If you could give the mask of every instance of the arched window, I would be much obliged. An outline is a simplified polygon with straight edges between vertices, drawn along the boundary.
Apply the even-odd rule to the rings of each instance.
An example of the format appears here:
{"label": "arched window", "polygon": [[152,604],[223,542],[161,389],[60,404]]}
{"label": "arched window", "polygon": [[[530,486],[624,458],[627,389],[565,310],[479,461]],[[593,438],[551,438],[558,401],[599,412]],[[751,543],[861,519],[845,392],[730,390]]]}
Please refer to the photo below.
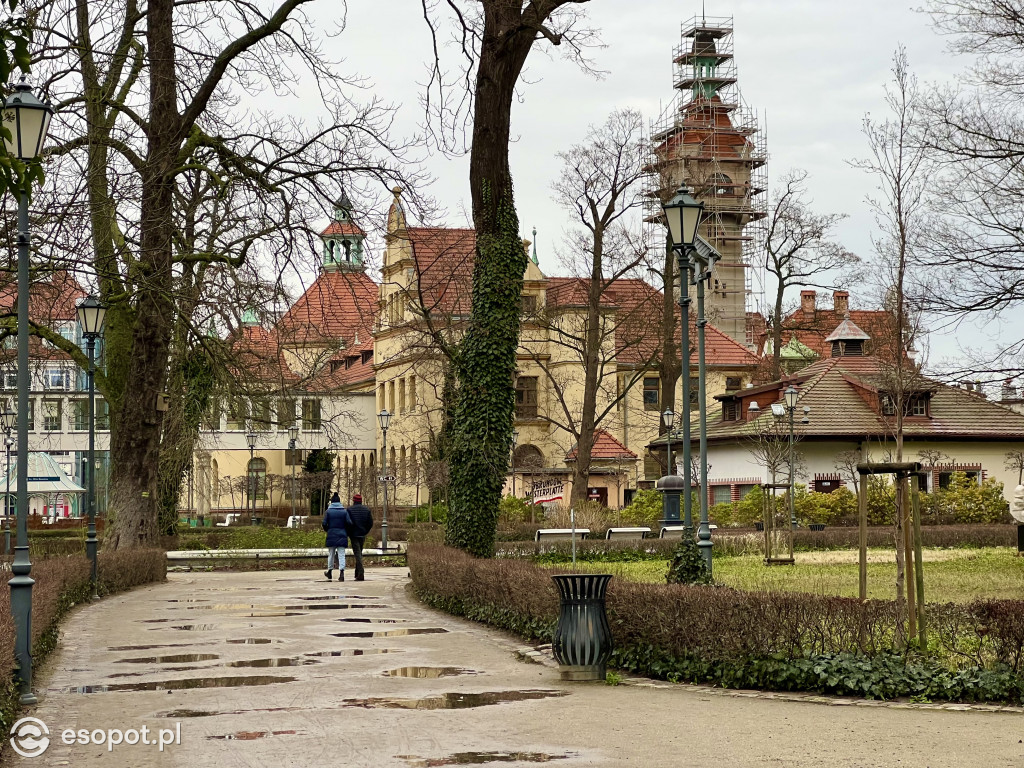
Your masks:
{"label": "arched window", "polygon": [[732,179],[724,173],[716,172],[711,177],[710,183],[714,193],[716,196],[735,195]]}
{"label": "arched window", "polygon": [[407,448],[403,445],[400,450],[398,470],[398,482],[402,483],[406,483],[407,459]]}
{"label": "arched window", "polygon": [[544,457],[539,448],[531,444],[525,444],[517,447],[514,453],[516,471],[527,471],[544,467]]}
{"label": "arched window", "polygon": [[252,458],[248,464],[247,491],[250,495],[250,499],[255,498],[255,499],[266,500],[267,496],[267,463],[265,459],[261,458]]}

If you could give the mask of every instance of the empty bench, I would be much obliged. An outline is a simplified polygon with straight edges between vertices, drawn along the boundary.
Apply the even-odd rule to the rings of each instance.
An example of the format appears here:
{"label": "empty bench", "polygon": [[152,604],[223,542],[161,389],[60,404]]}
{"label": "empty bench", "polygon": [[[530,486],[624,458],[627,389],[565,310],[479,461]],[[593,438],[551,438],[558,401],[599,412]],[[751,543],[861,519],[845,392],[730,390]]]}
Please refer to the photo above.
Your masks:
{"label": "empty bench", "polygon": [[572,540],[574,536],[580,540],[585,539],[591,531],[587,528],[578,528],[574,529],[568,528],[563,529],[540,529],[535,532],[535,542],[540,542],[566,540]]}
{"label": "empty bench", "polygon": [[[660,538],[681,538],[686,528],[685,526],[679,525],[677,526],[665,526],[661,528]],[[717,525],[713,524],[709,524],[709,530],[717,530]],[[695,524],[692,530],[695,534],[699,526]]]}
{"label": "empty bench", "polygon": [[642,539],[652,532],[650,527],[616,527],[607,529],[605,536],[606,540],[619,539]]}

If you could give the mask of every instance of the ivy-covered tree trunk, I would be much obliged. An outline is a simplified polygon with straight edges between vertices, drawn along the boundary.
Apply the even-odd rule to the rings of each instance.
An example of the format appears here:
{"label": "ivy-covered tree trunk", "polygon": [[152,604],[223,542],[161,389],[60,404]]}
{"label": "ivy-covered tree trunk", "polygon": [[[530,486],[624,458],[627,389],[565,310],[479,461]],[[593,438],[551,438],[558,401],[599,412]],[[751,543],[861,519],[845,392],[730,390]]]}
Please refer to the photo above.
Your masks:
{"label": "ivy-covered tree trunk", "polygon": [[539,30],[525,24],[521,3],[484,2],[484,22],[475,89],[475,108],[470,165],[470,183],[476,240],[471,317],[458,357],[458,385],[450,445],[450,508],[446,534],[448,543],[484,557],[493,555],[499,503],[508,467],[514,406],[514,381],[520,326],[519,308],[528,256],[521,242],[508,157],[511,109],[516,83]]}

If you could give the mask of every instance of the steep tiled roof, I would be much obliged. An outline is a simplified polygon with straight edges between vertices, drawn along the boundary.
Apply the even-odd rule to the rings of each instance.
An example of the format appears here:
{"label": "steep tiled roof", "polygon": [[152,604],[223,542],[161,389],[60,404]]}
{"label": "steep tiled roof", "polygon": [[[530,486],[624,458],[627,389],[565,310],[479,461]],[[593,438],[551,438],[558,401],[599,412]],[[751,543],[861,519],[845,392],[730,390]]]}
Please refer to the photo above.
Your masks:
{"label": "steep tiled roof", "polygon": [[[823,439],[832,438],[891,437],[895,428],[895,418],[881,414],[878,398],[880,389],[884,390],[884,366],[877,358],[853,356],[824,359],[810,365],[792,377],[718,398],[723,401],[735,398],[743,402],[742,410],[745,417],[748,402],[756,398],[762,414],[754,420],[722,421],[720,411],[709,413],[708,436],[711,440],[728,440],[744,438],[756,432],[759,423],[773,419],[768,404],[779,399],[783,390],[792,383],[800,388],[796,411],[802,416],[803,407],[810,407],[809,424],[802,424],[798,417],[795,429],[799,436]],[[930,393],[929,416],[909,416],[904,419],[904,436],[920,439],[967,439],[1024,440],[1024,416],[972,393],[922,377],[915,389]]]}
{"label": "steep tiled roof", "polygon": [[418,295],[412,297],[418,304],[421,300],[426,311],[453,315],[468,315],[471,308],[472,276],[475,257],[475,229],[424,227],[408,227],[403,234],[410,242],[416,266]]}
{"label": "steep tiled roof", "polygon": [[[592,460],[636,459],[638,455],[626,447],[606,430],[600,429],[594,432],[594,442],[591,455]],[[566,462],[575,460],[578,446],[574,445],[566,455]]]}
{"label": "steep tiled roof", "polygon": [[320,233],[322,237],[341,235],[352,235],[365,236],[365,232],[359,227],[351,221],[340,221],[334,220]]}
{"label": "steep tiled roof", "polygon": [[357,335],[360,345],[371,341],[378,304],[378,285],[362,271],[331,270],[322,272],[315,281],[291,307],[277,325],[277,333],[283,345],[310,343],[337,343],[340,339],[346,347],[355,344]]}

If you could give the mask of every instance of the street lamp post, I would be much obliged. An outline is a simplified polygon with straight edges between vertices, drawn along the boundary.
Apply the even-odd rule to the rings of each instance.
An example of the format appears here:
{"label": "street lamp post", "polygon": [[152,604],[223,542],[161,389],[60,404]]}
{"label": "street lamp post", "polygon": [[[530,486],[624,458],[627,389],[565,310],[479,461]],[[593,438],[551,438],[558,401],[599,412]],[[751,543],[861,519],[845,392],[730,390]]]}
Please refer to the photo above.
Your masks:
{"label": "street lamp post", "polygon": [[[794,452],[795,438],[795,431],[794,424],[796,407],[799,393],[791,384],[784,392],[785,407],[788,413],[789,425],[789,506],[791,527],[792,531],[798,527],[795,512],[795,456]],[[808,416],[810,409],[805,407],[802,423],[807,424],[809,420]]]}
{"label": "street lamp post", "polygon": [[295,514],[296,484],[296,447],[300,429],[294,424],[288,428],[289,442],[289,449],[291,453],[291,463],[292,475],[291,490],[290,494],[291,498],[291,512],[294,523]]}
{"label": "street lamp post", "polygon": [[519,434],[517,430],[513,430],[512,435],[511,471],[512,477],[512,490],[511,495],[515,498],[515,453]]}
{"label": "street lamp post", "polygon": [[98,565],[96,526],[95,461],[95,352],[96,340],[101,334],[105,316],[106,307],[93,296],[87,296],[77,305],[77,316],[87,345],[88,365],[87,378],[88,400],[88,443],[86,480],[87,484],[87,500],[88,528],[86,544],[86,552],[91,564],[91,582],[93,589],[93,598],[98,599],[97,585]]}
{"label": "street lamp post", "polygon": [[[18,413],[17,436],[17,513],[18,520],[15,553],[12,569],[13,576],[9,583],[11,590],[11,610],[16,629],[15,645],[16,673],[19,683],[21,705],[35,705],[38,699],[31,691],[32,670],[31,639],[32,578],[27,535],[28,493],[28,425],[30,376],[28,346],[29,341],[30,247],[28,205],[29,191],[27,181],[18,196],[17,235],[18,276],[17,281],[17,359]],[[7,132],[4,139],[8,155],[29,164],[37,159],[45,141],[53,109],[33,95],[24,75],[5,102],[3,110],[3,124]]]}
{"label": "street lamp post", "polygon": [[663,422],[666,428],[667,450],[667,468],[666,475],[676,475],[672,460],[672,444],[671,440],[675,414],[671,409],[666,409],[662,415]]}
{"label": "street lamp post", "polygon": [[381,549],[382,553],[386,553],[388,542],[387,538],[388,528],[387,516],[388,508],[387,452],[387,432],[392,414],[386,409],[382,409],[378,415],[379,422],[382,432],[382,454],[381,463],[384,488],[382,517],[381,530]]}
{"label": "street lamp post", "polygon": [[691,280],[697,284],[698,376],[698,407],[700,414],[700,460],[701,470],[700,493],[700,525],[698,531],[698,541],[709,575],[712,568],[710,530],[708,521],[707,494],[706,377],[704,347],[704,329],[707,321],[704,315],[704,284],[714,263],[710,256],[705,261],[696,252],[695,244],[698,230],[703,214],[704,205],[692,197],[692,190],[682,185],[670,201],[662,205],[673,248],[676,252],[680,271],[680,304],[682,308],[682,340],[681,353],[683,393],[684,491],[684,526],[692,531],[692,497],[690,419],[689,285]]}
{"label": "street lamp post", "polygon": [[255,505],[256,485],[256,476],[253,463],[254,455],[257,439],[257,435],[252,424],[246,436],[247,443],[250,453],[250,460],[247,473],[249,482],[248,481],[250,509],[250,524],[256,526],[256,509]]}
{"label": "street lamp post", "polygon": [[5,436],[4,442],[6,454],[5,469],[5,500],[4,507],[5,529],[4,533],[5,537],[4,554],[10,554],[10,519],[12,506],[10,502],[10,452],[14,441],[10,435],[16,424],[17,413],[5,406],[4,411],[0,413],[0,424]]}

